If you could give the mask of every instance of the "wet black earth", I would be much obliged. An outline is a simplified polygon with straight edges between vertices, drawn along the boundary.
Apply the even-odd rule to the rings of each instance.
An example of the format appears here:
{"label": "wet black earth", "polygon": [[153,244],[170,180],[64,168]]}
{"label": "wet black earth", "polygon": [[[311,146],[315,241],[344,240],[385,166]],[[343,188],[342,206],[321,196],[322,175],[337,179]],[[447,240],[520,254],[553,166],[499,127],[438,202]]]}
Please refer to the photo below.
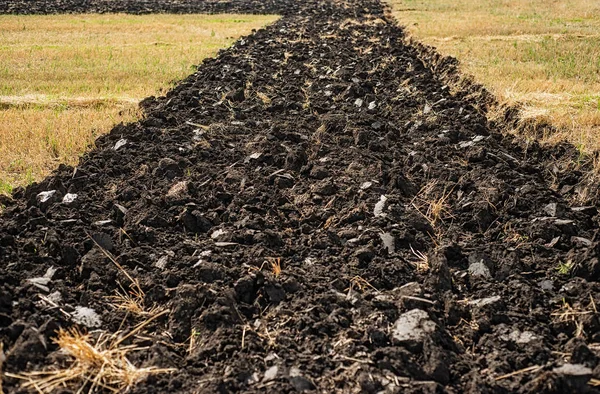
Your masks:
{"label": "wet black earth", "polygon": [[[600,379],[599,285],[597,194],[575,148],[566,145],[550,148],[502,132],[505,125],[488,122],[486,110],[493,99],[480,87],[460,81],[454,62],[409,41],[379,1],[281,1],[271,2],[11,2],[1,5],[2,12],[128,11],[133,12],[204,12],[228,10],[285,14],[271,26],[241,40],[203,65],[164,97],[143,100],[144,120],[114,127],[75,168],[61,166],[53,175],[1,202],[6,206],[0,221],[0,334],[7,356],[3,370],[14,373],[39,369],[63,361],[52,341],[59,326],[127,332],[147,318],[115,310],[111,296],[130,282],[103,251],[110,252],[146,293],[146,305],[169,309],[128,342],[147,348],[130,357],[136,365],[175,368],[176,372],[151,377],[135,386],[134,393],[262,392],[421,393],[594,393],[593,379]],[[76,318],[80,307],[93,308],[99,321]],[[6,392],[23,392],[17,380],[5,378]]]}

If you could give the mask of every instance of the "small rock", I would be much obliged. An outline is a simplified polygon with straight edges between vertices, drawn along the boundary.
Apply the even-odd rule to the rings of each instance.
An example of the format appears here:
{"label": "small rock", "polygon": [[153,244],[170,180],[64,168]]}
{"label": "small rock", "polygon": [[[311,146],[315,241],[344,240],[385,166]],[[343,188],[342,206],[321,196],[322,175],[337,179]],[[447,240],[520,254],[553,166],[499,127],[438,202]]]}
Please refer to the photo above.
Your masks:
{"label": "small rock", "polygon": [[494,304],[495,303],[501,300],[501,296],[492,296],[494,297],[489,297],[485,298],[472,300],[468,302],[468,305],[475,307],[481,307]]}
{"label": "small rock", "polygon": [[400,343],[409,343],[414,342],[421,343],[429,336],[436,331],[437,327],[435,323],[430,319],[428,313],[420,309],[413,309],[401,315],[394,324],[392,335],[394,340]]}
{"label": "small rock", "polygon": [[163,270],[167,267],[169,260],[169,256],[167,255],[163,255],[165,256],[161,256],[157,262],[155,264],[156,267],[162,270]]}
{"label": "small rock", "polygon": [[553,291],[554,287],[554,284],[552,280],[544,280],[540,282],[540,286],[542,290],[549,291]]}
{"label": "small rock", "polygon": [[384,246],[388,251],[390,254],[395,252],[395,238],[389,233],[380,233],[380,237]]}
{"label": "small rock", "polygon": [[69,204],[73,202],[77,199],[78,195],[73,193],[69,193],[65,194],[62,200],[62,203],[67,204]]}
{"label": "small rock", "polygon": [[129,142],[125,139],[119,139],[115,144],[113,148],[115,151],[126,145]]}
{"label": "small rock", "polygon": [[93,223],[94,226],[101,227],[109,224],[112,223],[112,220],[108,219],[104,220],[101,220],[94,222]]}
{"label": "small rock", "polygon": [[237,243],[233,242],[215,242],[215,246],[220,247],[229,247],[238,245]]}
{"label": "small rock", "polygon": [[36,197],[37,201],[40,203],[44,203],[48,201],[55,195],[56,191],[57,190],[49,190],[51,191],[47,191],[39,193]]}
{"label": "small rock", "polygon": [[210,235],[211,239],[217,240],[220,236],[227,234],[227,231],[222,229],[219,229],[215,231]]}
{"label": "small rock", "polygon": [[87,307],[77,306],[74,311],[71,315],[72,319],[75,323],[83,325],[89,328],[95,328],[101,326],[102,322],[100,317],[95,311],[95,310]]}
{"label": "small rock", "polygon": [[362,106],[364,101],[361,99],[359,98],[355,100],[354,105],[358,107],[361,107]]}
{"label": "small rock", "polygon": [[540,338],[531,331],[524,331],[522,332],[518,330],[514,330],[507,335],[501,335],[501,339],[507,342],[513,342],[517,344],[527,344]]}
{"label": "small rock", "polygon": [[52,278],[56,272],[58,270],[57,269],[53,267],[49,267],[43,277],[39,277],[27,279],[28,282],[41,288],[47,291],[49,291],[49,289],[45,286],[47,285],[51,282]]}
{"label": "small rock", "polygon": [[263,153],[257,152],[250,155],[245,158],[244,163],[248,163],[252,160],[255,160],[261,157]]}
{"label": "small rock", "polygon": [[365,190],[369,189],[372,185],[373,183],[368,181],[367,182],[363,182],[360,187],[361,190]]}
{"label": "small rock", "polygon": [[378,130],[380,130],[383,126],[383,124],[381,122],[377,121],[371,124],[371,128],[372,128],[377,131]]}
{"label": "small rock", "polygon": [[556,217],[557,211],[557,204],[555,203],[550,203],[543,208],[544,213],[551,217]]}
{"label": "small rock", "polygon": [[299,368],[295,366],[294,366],[290,368],[289,372],[289,376],[292,377],[297,376],[301,376],[301,373]]}
{"label": "small rock", "polygon": [[186,196],[186,195],[188,191],[188,182],[186,181],[182,181],[174,184],[169,190],[166,195],[167,199],[180,199]]}
{"label": "small rock", "polygon": [[279,369],[279,368],[276,364],[265,371],[264,376],[262,380],[263,382],[267,382],[275,379],[277,376]]}
{"label": "small rock", "polygon": [[490,279],[492,276],[489,268],[482,262],[476,262],[478,263],[474,263],[470,264],[468,269],[469,273],[472,277],[478,277],[486,279]]}
{"label": "small rock", "polygon": [[296,390],[301,392],[315,389],[314,384],[309,380],[301,375],[301,372],[298,367],[291,367],[289,373],[289,380],[292,385]]}
{"label": "small rock", "polygon": [[554,368],[553,372],[557,374],[573,376],[589,376],[591,377],[593,370],[581,364],[565,364],[560,367]]}
{"label": "small rock", "polygon": [[38,285],[46,286],[51,280],[51,278],[41,277],[37,277],[33,278],[30,278],[26,281],[35,285],[37,284]]}
{"label": "small rock", "polygon": [[313,390],[316,388],[314,384],[311,381],[304,377],[300,376],[294,376],[289,378],[289,380],[292,385],[295,389],[297,391],[302,392],[306,391]]}
{"label": "small rock", "polygon": [[377,217],[386,215],[383,212],[385,208],[387,200],[387,198],[385,195],[381,195],[379,202],[376,203],[374,209],[374,216]]}

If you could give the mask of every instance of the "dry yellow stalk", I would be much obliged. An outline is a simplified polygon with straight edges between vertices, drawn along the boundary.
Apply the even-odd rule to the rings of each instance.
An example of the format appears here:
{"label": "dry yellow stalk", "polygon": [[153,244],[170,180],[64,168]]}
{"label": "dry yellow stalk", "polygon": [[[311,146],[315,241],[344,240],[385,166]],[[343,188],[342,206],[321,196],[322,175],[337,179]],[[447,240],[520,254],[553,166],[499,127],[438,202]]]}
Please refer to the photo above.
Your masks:
{"label": "dry yellow stalk", "polygon": [[357,275],[350,279],[350,288],[349,286],[348,290],[350,293],[354,288],[358,288],[361,292],[364,292],[368,287],[376,292],[378,292],[378,290],[365,279],[360,276]]}
{"label": "dry yellow stalk", "polygon": [[429,259],[428,261],[428,256],[417,250],[413,249],[412,245],[410,245],[410,247],[412,254],[418,259],[412,263],[418,272],[422,273],[427,272],[430,268]]}
{"label": "dry yellow stalk", "polygon": [[279,257],[277,258],[269,258],[268,260],[271,266],[271,269],[273,274],[276,278],[280,276],[282,272],[281,265],[281,258]]}
{"label": "dry yellow stalk", "polygon": [[95,342],[89,334],[85,334],[74,328],[67,330],[59,329],[57,337],[54,341],[67,356],[71,364],[66,369],[27,372],[19,374],[6,374],[6,376],[24,380],[23,388],[36,390],[40,393],[50,393],[60,387],[72,385],[80,385],[78,392],[96,393],[105,389],[117,393],[126,391],[149,375],[174,372],[174,369],[169,369],[153,367],[138,368],[129,361],[126,354],[141,349],[134,346],[119,346],[122,342],[149,323],[153,318],[140,325],[130,333],[124,337],[117,339],[119,333],[108,335],[101,335]]}

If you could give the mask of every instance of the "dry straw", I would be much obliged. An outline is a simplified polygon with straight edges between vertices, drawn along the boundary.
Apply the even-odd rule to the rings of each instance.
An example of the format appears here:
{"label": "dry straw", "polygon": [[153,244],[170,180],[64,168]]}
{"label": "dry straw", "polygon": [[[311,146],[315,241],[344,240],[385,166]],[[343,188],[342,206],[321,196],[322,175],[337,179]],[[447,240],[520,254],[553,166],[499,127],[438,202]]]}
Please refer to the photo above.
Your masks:
{"label": "dry straw", "polygon": [[151,367],[140,368],[133,365],[127,357],[128,353],[145,349],[132,345],[122,346],[123,342],[137,333],[153,320],[167,312],[167,310],[141,323],[128,334],[123,336],[118,333],[107,335],[102,333],[95,341],[90,334],[84,333],[75,328],[67,330],[60,329],[54,341],[69,360],[68,368],[28,372],[18,374],[6,373],[6,376],[24,380],[23,389],[33,389],[42,394],[50,393],[61,387],[74,387],[79,386],[77,393],[94,393],[106,390],[116,393],[125,392],[136,384],[150,375],[160,374],[173,372],[175,369]]}

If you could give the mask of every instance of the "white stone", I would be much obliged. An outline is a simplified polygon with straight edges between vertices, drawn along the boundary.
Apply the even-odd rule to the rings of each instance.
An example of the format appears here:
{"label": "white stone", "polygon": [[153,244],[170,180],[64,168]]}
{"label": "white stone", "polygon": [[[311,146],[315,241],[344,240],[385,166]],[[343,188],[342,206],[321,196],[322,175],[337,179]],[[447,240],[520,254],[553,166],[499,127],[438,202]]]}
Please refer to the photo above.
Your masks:
{"label": "white stone", "polygon": [[469,305],[476,307],[482,307],[484,306],[493,304],[501,300],[501,296],[492,296],[494,297],[490,297],[481,299],[477,299],[469,301],[468,304]]}
{"label": "white stone", "polygon": [[381,195],[379,202],[376,203],[374,209],[374,215],[375,217],[384,216],[383,211],[385,209],[386,201],[387,203],[387,198],[385,195]]}
{"label": "white stone", "polygon": [[381,232],[380,237],[385,247],[388,251],[388,253],[394,253],[395,251],[395,240],[393,236],[389,233],[382,233]]}
{"label": "white stone", "polygon": [[368,181],[363,183],[362,183],[360,187],[361,190],[365,190],[370,188],[371,187],[373,183]]}
{"label": "white stone", "polygon": [[78,195],[74,193],[67,193],[63,198],[62,203],[66,204],[70,204],[71,203],[77,199]]}
{"label": "white stone", "polygon": [[393,338],[400,342],[411,341],[421,341],[436,330],[436,325],[433,321],[429,319],[429,315],[425,311],[418,309],[413,309],[401,315],[396,321],[392,332]]}
{"label": "white stone", "polygon": [[49,191],[45,191],[38,194],[36,198],[37,198],[38,202],[43,203],[51,199],[56,192],[56,190],[53,190]]}
{"label": "white stone", "polygon": [[100,316],[96,313],[94,309],[86,307],[77,306],[72,314],[72,319],[75,323],[83,325],[89,328],[95,328],[101,326],[102,322]]}
{"label": "white stone", "polygon": [[267,382],[273,380],[277,377],[278,371],[279,369],[277,365],[275,365],[266,370],[262,381],[265,382]]}
{"label": "white stone", "polygon": [[160,257],[158,261],[155,264],[156,267],[160,269],[164,269],[167,267],[169,260],[169,256],[167,255],[163,255],[165,256]]}
{"label": "white stone", "polygon": [[117,141],[113,148],[115,151],[126,145],[128,141],[125,139],[121,139]]}
{"label": "white stone", "polygon": [[219,229],[215,231],[211,234],[211,238],[213,239],[217,239],[220,236],[227,233],[227,231],[222,229]]}
{"label": "white stone", "polygon": [[552,372],[559,374],[574,376],[586,376],[592,374],[592,369],[585,366],[581,364],[565,364],[560,367],[554,368]]}

